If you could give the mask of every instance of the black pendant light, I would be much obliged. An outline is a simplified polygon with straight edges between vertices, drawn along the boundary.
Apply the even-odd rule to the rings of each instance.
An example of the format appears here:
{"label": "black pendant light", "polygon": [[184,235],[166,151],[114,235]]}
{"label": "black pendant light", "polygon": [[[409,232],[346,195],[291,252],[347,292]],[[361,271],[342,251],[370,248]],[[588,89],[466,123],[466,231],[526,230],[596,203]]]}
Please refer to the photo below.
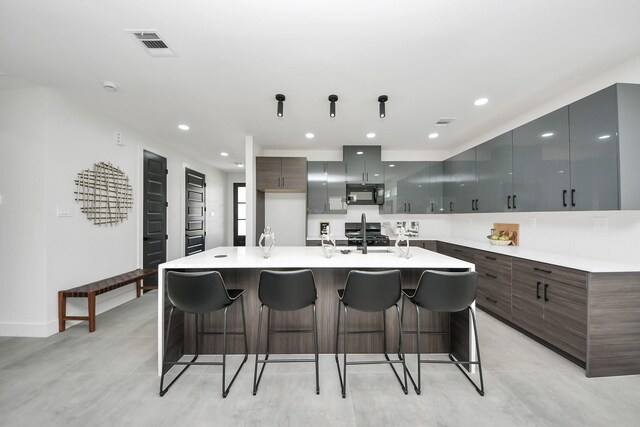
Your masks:
{"label": "black pendant light", "polygon": [[330,117],[334,118],[336,114],[335,111],[335,102],[339,101],[338,100],[338,96],[336,95],[331,95],[327,98],[330,102]]}
{"label": "black pendant light", "polygon": [[277,115],[278,117],[282,117],[283,115],[283,101],[285,101],[285,95],[281,94],[277,94],[276,93],[275,98],[278,102],[277,107]]}
{"label": "black pendant light", "polygon": [[379,107],[379,116],[380,118],[384,118],[386,116],[385,109],[385,104],[388,100],[388,96],[386,95],[382,95],[378,97]]}

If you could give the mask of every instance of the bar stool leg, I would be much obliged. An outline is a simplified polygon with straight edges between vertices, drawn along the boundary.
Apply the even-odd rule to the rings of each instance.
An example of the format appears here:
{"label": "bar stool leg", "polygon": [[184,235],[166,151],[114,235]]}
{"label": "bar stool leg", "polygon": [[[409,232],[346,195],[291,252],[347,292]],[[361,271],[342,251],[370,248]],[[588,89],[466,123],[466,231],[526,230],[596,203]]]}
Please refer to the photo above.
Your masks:
{"label": "bar stool leg", "polygon": [[225,390],[226,376],[226,358],[227,336],[227,321],[228,307],[225,307],[224,311],[223,332],[223,344],[222,367],[222,397],[226,399],[229,390]]}
{"label": "bar stool leg", "polygon": [[346,389],[347,367],[347,344],[348,328],[347,330],[348,323],[347,319],[348,315],[348,310],[347,306],[344,306],[344,311],[343,334],[343,342],[344,356],[343,377],[343,381],[341,381],[342,385],[342,397],[345,398],[346,396]]}
{"label": "bar stool leg", "polygon": [[[253,395],[255,396],[257,392],[258,387],[259,379],[257,375],[258,367],[258,363],[260,352],[260,339],[262,324],[262,318],[264,306],[265,305],[261,304],[259,312],[259,318],[257,335],[256,346],[256,355],[254,373],[254,378]],[[262,370],[260,376],[260,378],[262,374]],[[264,364],[263,367],[264,369]]]}
{"label": "bar stool leg", "polygon": [[316,394],[320,394],[319,381],[319,365],[318,344],[317,321],[316,305],[314,301],[313,306],[313,319],[314,341],[315,360],[316,382]]}
{"label": "bar stool leg", "polygon": [[[402,355],[401,359],[402,363],[404,378],[404,384],[402,386],[404,394],[408,394],[407,372],[406,363],[406,359],[402,342],[402,335],[400,332],[400,348]],[[395,304],[397,314],[398,324],[399,330],[402,331],[402,325],[401,316],[399,308],[397,304]],[[397,376],[398,376],[395,369],[392,364],[390,365],[393,369]]]}
{"label": "bar stool leg", "polygon": [[417,388],[414,382],[414,389],[419,396],[421,393],[421,367],[420,336],[420,314],[418,305],[415,305],[416,311],[417,326],[416,331],[417,356],[418,374],[418,383]]}

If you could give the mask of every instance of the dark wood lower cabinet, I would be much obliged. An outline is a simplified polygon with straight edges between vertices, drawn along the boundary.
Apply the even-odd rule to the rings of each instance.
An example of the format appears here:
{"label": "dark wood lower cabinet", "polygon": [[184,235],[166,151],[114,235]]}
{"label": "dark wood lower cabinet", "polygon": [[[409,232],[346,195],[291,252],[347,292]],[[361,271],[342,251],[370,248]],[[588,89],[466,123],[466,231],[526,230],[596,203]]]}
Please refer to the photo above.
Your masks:
{"label": "dark wood lower cabinet", "polygon": [[437,249],[439,253],[475,263],[478,276],[477,306],[531,336],[585,368],[587,377],[640,374],[640,278],[640,272],[609,272],[593,273],[471,248],[437,241]]}
{"label": "dark wood lower cabinet", "polygon": [[587,333],[587,276],[585,272],[531,261],[518,259],[513,261],[513,310],[512,321],[517,325],[582,361],[586,363]]}

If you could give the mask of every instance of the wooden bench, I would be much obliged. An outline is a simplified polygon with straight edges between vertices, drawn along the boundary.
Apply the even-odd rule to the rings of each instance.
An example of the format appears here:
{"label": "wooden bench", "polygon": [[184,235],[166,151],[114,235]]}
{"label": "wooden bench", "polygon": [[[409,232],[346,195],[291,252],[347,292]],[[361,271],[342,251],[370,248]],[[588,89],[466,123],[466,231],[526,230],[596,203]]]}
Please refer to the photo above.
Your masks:
{"label": "wooden bench", "polygon": [[[59,331],[64,332],[66,325],[66,320],[89,320],[89,332],[94,332],[96,327],[95,318],[96,296],[135,282],[136,284],[136,297],[140,297],[143,290],[157,289],[157,286],[142,286],[142,279],[157,273],[157,269],[137,269],[126,273],[70,289],[58,291],[59,326]],[[88,298],[88,316],[66,316],[66,299],[69,297],[82,298]]]}

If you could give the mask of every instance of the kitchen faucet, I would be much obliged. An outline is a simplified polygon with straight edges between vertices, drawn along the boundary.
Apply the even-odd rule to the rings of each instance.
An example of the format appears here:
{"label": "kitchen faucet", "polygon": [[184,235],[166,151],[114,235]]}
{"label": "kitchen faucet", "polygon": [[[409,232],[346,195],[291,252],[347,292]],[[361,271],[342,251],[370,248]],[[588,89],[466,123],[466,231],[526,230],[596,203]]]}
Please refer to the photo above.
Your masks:
{"label": "kitchen faucet", "polygon": [[362,236],[362,252],[363,254],[367,254],[367,246],[366,225],[366,215],[363,211],[361,218]]}

